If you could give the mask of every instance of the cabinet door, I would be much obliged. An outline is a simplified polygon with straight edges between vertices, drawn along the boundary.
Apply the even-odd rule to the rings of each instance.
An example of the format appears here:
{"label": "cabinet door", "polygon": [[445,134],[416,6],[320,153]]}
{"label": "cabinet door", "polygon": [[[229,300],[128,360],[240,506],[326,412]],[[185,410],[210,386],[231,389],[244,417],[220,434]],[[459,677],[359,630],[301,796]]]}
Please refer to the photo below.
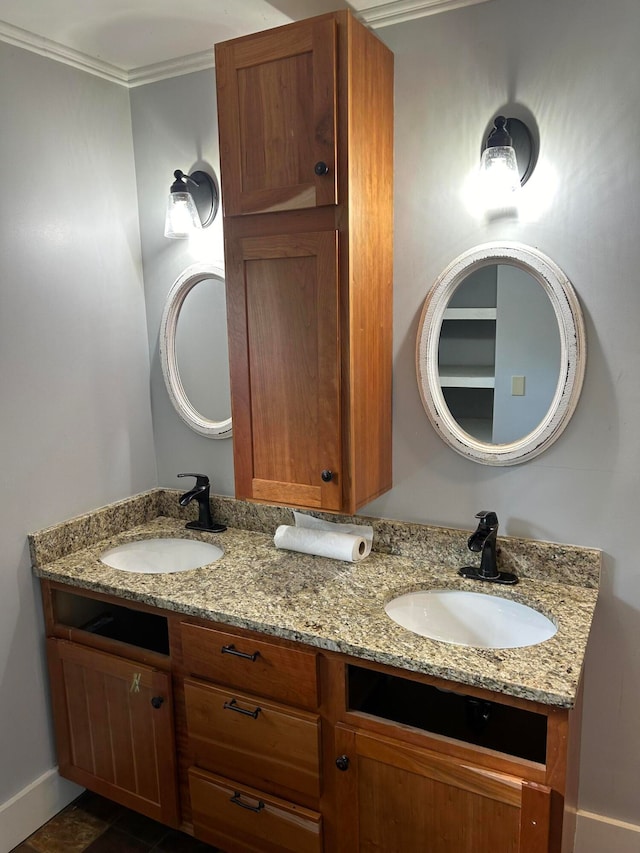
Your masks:
{"label": "cabinet door", "polygon": [[225,216],[313,207],[336,203],[336,64],[337,26],[334,17],[301,22],[216,46],[216,76],[217,80],[222,192]]}
{"label": "cabinet door", "polygon": [[334,231],[304,234],[230,239],[227,244],[227,306],[230,356],[236,497],[319,509],[340,510],[342,498],[339,330],[338,308],[337,235]]}
{"label": "cabinet door", "polygon": [[166,824],[178,826],[175,749],[170,675],[147,666],[63,640],[48,639],[48,651],[59,766],[62,775],[102,795]]}
{"label": "cabinet door", "polygon": [[341,757],[336,774],[340,853],[383,850],[387,853],[519,853],[547,853],[549,848],[550,788],[525,782],[520,778],[461,762],[445,755],[402,744],[394,740],[362,733],[339,725],[336,729],[337,754]]}

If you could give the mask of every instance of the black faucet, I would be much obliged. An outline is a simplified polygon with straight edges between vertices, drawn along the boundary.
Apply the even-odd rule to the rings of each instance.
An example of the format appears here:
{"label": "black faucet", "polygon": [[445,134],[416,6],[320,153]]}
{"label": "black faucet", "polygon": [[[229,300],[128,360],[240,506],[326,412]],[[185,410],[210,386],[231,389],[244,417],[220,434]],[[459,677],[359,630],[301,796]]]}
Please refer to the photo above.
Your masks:
{"label": "black faucet", "polygon": [[194,473],[183,473],[176,475],[179,477],[196,477],[196,484],[192,489],[184,493],[179,499],[180,506],[187,506],[193,499],[197,500],[199,508],[199,516],[197,521],[191,521],[186,523],[186,528],[219,533],[227,529],[225,525],[215,522],[212,517],[210,505],[210,482],[208,476]]}
{"label": "black faucet", "polygon": [[481,511],[474,516],[480,520],[475,532],[468,538],[468,548],[474,552],[481,552],[480,567],[464,566],[458,572],[462,577],[504,584],[514,584],[518,582],[517,576],[512,573],[499,571],[497,564],[497,549],[496,545],[498,526],[498,517],[494,511]]}

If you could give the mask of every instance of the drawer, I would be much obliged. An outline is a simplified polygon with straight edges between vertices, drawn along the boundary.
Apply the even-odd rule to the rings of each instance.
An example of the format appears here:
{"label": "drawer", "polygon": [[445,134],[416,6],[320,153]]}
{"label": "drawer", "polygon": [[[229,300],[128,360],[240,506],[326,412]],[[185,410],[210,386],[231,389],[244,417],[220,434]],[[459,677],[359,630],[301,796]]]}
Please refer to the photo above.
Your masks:
{"label": "drawer", "polygon": [[190,674],[206,678],[222,684],[312,710],[316,710],[318,703],[317,654],[308,651],[283,647],[247,638],[206,627],[182,622],[181,629],[185,670]]}
{"label": "drawer", "polygon": [[251,788],[238,786],[228,780],[193,767],[188,770],[191,805],[195,837],[224,850],[228,853],[322,853],[322,819],[318,813],[270,796]]}
{"label": "drawer", "polygon": [[305,795],[303,801],[320,796],[320,723],[318,715],[281,706],[250,695],[233,692],[191,679],[185,679],[184,687],[189,745],[195,763],[237,780],[287,796]]}

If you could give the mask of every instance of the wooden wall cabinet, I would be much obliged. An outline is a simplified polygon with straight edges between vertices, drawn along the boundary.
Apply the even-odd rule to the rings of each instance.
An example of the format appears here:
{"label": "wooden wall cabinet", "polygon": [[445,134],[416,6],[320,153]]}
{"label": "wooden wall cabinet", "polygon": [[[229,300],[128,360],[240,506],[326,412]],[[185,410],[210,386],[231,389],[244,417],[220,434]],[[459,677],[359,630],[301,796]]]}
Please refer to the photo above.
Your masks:
{"label": "wooden wall cabinet", "polygon": [[392,256],[393,130],[393,58],[389,50],[347,12],[338,12],[216,45],[216,69],[225,242],[227,302],[236,488],[237,498],[351,513],[391,487]]}
{"label": "wooden wall cabinet", "polygon": [[344,16],[323,16],[216,45],[216,75],[219,94],[220,136],[223,160],[222,180],[226,217],[336,204],[338,200],[336,173],[337,119],[336,110],[338,94],[337,64],[338,54],[337,34],[338,20],[344,21]]}

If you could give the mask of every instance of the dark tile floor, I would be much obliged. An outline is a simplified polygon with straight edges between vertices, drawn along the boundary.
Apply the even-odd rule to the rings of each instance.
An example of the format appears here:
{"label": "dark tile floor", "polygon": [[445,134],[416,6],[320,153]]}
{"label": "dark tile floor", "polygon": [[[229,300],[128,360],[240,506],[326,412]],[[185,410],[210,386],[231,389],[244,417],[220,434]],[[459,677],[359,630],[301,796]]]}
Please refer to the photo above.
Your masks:
{"label": "dark tile floor", "polygon": [[87,791],[10,853],[151,853],[223,853],[214,848],[179,832],[129,810],[91,792]]}

